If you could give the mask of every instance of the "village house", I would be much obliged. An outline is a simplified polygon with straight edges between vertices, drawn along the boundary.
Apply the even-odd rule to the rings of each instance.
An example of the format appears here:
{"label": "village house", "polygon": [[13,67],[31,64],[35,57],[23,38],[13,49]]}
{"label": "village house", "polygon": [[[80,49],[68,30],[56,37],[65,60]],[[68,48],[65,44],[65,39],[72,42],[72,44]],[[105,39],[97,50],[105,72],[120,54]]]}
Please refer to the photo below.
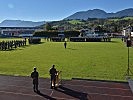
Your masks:
{"label": "village house", "polygon": [[123,28],[122,35],[126,37],[132,37],[133,39],[133,26],[128,25],[130,26]]}

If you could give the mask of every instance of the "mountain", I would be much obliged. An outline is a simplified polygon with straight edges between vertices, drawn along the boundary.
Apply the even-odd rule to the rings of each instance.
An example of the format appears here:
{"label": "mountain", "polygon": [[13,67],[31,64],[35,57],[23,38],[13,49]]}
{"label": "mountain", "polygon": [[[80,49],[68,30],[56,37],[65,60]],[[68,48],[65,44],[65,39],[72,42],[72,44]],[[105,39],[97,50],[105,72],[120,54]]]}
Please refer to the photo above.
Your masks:
{"label": "mountain", "polygon": [[87,20],[89,18],[104,18],[117,17],[132,16],[133,16],[133,8],[129,8],[129,9],[122,10],[115,13],[108,13],[102,10],[98,9],[96,9],[85,11],[76,12],[76,13],[66,18],[65,19],[65,20],[72,19],[79,19],[83,20],[81,19]]}
{"label": "mountain", "polygon": [[0,23],[0,27],[34,27],[39,26],[45,24],[45,21],[37,22],[28,21],[16,20],[4,20],[4,21]]}

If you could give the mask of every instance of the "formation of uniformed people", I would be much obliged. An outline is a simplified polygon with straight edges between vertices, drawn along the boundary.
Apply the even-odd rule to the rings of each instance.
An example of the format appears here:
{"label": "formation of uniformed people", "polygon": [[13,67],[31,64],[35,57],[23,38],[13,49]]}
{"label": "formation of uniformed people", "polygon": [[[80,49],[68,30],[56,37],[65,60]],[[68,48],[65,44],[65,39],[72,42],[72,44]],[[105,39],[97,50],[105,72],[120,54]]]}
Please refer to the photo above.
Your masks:
{"label": "formation of uniformed people", "polygon": [[111,37],[103,37],[103,41],[106,42],[110,42],[111,41]]}
{"label": "formation of uniformed people", "polygon": [[16,40],[8,41],[4,41],[0,42],[0,50],[4,51],[7,50],[12,50],[13,48],[22,47],[20,46],[25,46],[26,44],[26,39],[24,40]]}

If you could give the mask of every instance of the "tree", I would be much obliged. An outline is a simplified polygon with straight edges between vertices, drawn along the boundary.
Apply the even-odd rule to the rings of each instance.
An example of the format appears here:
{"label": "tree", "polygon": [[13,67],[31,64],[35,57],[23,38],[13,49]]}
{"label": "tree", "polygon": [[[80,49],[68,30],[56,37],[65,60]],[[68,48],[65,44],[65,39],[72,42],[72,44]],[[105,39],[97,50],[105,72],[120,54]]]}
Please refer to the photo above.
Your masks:
{"label": "tree", "polygon": [[45,30],[47,31],[52,30],[52,25],[51,27],[50,23],[46,23],[44,27],[44,31]]}

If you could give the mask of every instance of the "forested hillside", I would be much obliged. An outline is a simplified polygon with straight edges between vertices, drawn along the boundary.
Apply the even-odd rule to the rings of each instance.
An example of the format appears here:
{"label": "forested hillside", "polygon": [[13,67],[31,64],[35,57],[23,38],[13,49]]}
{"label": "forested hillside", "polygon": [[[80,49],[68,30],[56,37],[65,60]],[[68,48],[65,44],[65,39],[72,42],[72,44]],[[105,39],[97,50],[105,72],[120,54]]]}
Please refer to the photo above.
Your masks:
{"label": "forested hillside", "polygon": [[100,31],[105,32],[121,32],[123,28],[129,26],[129,25],[133,26],[133,17],[126,17],[116,18],[112,17],[114,18],[108,18],[102,19],[104,18],[100,19],[102,18],[90,18],[86,20],[66,20],[56,21],[50,22],[46,24],[41,26],[42,28],[43,26],[43,28],[47,26],[48,27],[49,25],[49,29],[47,30],[58,30],[59,28],[63,28],[65,30],[79,30],[85,28],[92,28],[90,29],[98,28]]}

